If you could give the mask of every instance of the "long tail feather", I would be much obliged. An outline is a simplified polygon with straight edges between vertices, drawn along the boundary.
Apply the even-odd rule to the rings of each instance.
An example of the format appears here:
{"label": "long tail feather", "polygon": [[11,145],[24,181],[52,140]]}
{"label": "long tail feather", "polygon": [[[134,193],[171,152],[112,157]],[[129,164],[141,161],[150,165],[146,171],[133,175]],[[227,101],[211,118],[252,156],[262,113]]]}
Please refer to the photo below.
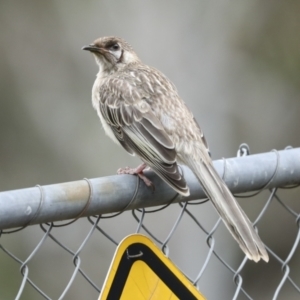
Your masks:
{"label": "long tail feather", "polygon": [[215,170],[210,161],[190,161],[189,159],[188,165],[192,169],[199,180],[205,192],[212,202],[222,219],[228,229],[248,258],[257,262],[262,258],[264,261],[268,262],[269,258],[267,252],[263,243],[253,227],[250,221],[242,209],[239,205],[226,185]]}

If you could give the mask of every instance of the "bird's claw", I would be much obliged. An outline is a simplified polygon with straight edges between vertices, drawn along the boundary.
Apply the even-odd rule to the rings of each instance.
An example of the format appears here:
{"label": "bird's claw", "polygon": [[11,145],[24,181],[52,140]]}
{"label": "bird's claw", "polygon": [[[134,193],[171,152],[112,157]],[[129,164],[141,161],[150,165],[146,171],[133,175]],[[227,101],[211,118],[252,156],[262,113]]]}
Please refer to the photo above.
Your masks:
{"label": "bird's claw", "polygon": [[155,186],[154,185],[146,176],[143,172],[143,171],[146,167],[146,165],[144,163],[136,168],[124,167],[126,168],[120,168],[117,170],[117,174],[122,174],[137,175],[146,185],[147,186],[151,188],[153,192],[155,190]]}

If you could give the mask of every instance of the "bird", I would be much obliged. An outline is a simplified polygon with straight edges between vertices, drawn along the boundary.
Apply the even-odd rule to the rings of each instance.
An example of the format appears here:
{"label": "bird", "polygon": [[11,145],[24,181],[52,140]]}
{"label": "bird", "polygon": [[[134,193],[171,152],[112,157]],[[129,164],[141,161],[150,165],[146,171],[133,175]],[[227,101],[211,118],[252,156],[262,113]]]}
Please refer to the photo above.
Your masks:
{"label": "bird", "polygon": [[256,262],[262,259],[267,263],[269,259],[268,254],[264,245],[249,219],[236,200],[225,183],[214,168],[210,155],[208,144],[202,131],[192,113],[181,98],[174,84],[160,71],[143,63],[128,42],[121,38],[112,36],[98,38],[92,43],[81,48],[92,53],[99,68],[92,90],[92,104],[99,117],[105,132],[112,140],[123,147],[128,153],[141,159],[142,164],[136,168],[119,169],[118,173],[125,174],[137,174],[147,185],[152,186],[152,182],[142,173],[146,168],[150,168],[178,193],[185,197],[190,196],[189,188],[179,168],[179,164],[183,164],[189,167],[197,178],[203,189],[222,219],[224,223],[245,254],[247,258]]}

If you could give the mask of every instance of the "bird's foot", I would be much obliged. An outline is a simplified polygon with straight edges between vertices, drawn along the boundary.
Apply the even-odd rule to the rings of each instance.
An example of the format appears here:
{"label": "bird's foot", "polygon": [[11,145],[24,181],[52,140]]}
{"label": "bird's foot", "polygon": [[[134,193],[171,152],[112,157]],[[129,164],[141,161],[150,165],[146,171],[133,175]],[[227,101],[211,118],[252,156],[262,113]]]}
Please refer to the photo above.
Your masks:
{"label": "bird's foot", "polygon": [[147,167],[148,166],[144,163],[135,168],[128,168],[130,167],[121,168],[117,170],[117,174],[123,174],[136,175],[149,187],[154,191],[155,190],[155,186],[154,185],[146,176],[143,172]]}

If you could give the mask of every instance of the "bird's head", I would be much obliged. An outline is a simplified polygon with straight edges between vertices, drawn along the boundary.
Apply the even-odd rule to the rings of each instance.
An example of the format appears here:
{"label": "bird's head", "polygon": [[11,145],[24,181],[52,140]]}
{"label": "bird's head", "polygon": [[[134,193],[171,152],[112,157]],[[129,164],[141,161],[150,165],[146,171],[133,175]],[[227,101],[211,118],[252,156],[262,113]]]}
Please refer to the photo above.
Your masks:
{"label": "bird's head", "polygon": [[87,50],[93,53],[101,71],[108,72],[119,69],[131,63],[139,62],[139,59],[134,51],[130,45],[124,40],[120,38],[114,37],[103,37],[97,39],[91,44],[83,47],[82,50]]}

